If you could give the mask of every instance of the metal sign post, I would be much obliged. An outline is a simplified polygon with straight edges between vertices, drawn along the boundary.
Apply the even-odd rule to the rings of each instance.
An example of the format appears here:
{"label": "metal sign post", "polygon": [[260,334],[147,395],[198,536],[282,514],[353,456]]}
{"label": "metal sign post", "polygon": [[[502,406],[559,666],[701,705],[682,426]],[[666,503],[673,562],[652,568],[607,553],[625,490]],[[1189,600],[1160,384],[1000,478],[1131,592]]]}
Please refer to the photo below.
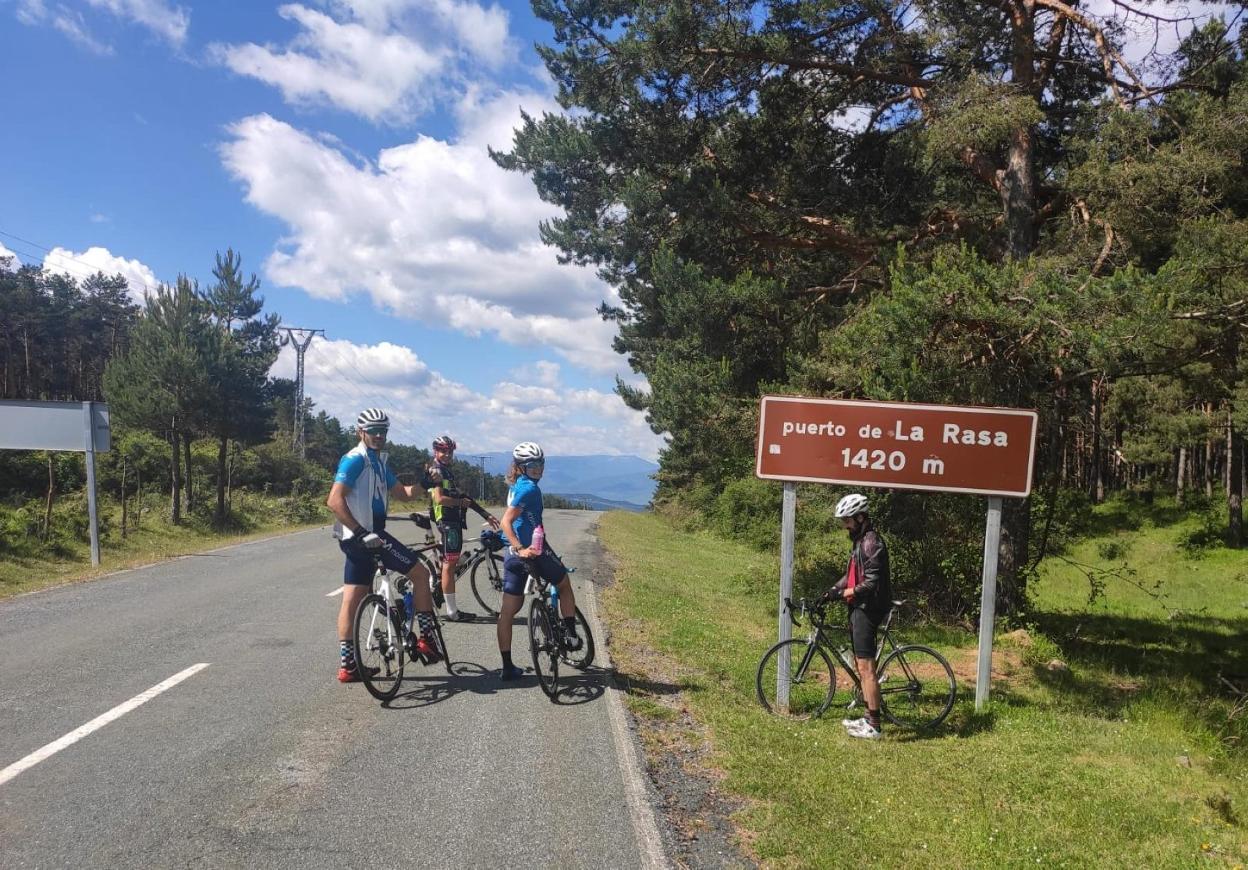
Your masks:
{"label": "metal sign post", "polygon": [[[780,595],[778,612],[779,640],[784,641],[792,637],[792,624],[785,603],[792,595],[795,531],[796,483],[785,482],[783,486],[781,552]],[[777,704],[780,710],[787,710],[789,701],[790,650],[787,646],[782,648],[778,656],[777,685]]]}
{"label": "metal sign post", "polygon": [[996,589],[1002,510],[1002,499],[998,497],[989,497],[988,502],[983,561],[981,604],[975,709],[980,711],[989,698],[991,670],[991,659],[995,618]]}
{"label": "metal sign post", "polygon": [[90,531],[90,541],[91,563],[93,567],[100,565],[100,549],[96,492],[95,439],[93,430],[94,412],[94,401],[83,402],[85,458],[87,479],[88,507]]}

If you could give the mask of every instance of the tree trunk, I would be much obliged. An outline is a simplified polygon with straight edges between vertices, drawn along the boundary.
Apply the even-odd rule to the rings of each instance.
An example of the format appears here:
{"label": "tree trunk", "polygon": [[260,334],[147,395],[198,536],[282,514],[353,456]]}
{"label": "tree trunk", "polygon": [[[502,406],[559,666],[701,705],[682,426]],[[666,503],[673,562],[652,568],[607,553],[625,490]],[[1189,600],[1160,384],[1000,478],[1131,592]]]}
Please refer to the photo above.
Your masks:
{"label": "tree trunk", "polygon": [[[1214,456],[1214,440],[1211,433],[1206,439],[1205,446],[1204,486],[1206,498],[1212,499],[1215,469]],[[1210,432],[1212,432],[1212,425],[1213,411],[1212,404],[1206,403],[1204,410],[1209,426]]]}
{"label": "tree trunk", "polygon": [[1003,502],[1001,536],[998,552],[998,601],[997,614],[1008,615],[1019,613],[1026,608],[1026,588],[1032,502],[1031,498],[1021,499],[1005,498]]}
{"label": "tree trunk", "polygon": [[1181,507],[1184,503],[1185,489],[1187,474],[1188,451],[1186,446],[1179,447],[1176,474],[1176,505]]}
{"label": "tree trunk", "polygon": [[135,500],[136,504],[135,513],[135,528],[137,532],[141,527],[141,516],[143,508],[143,496],[141,470],[141,465],[136,471],[136,485]]}
{"label": "tree trunk", "polygon": [[226,486],[226,497],[228,510],[232,512],[233,508],[232,495],[232,475],[235,464],[235,453],[231,451],[227,465]]}
{"label": "tree trunk", "polygon": [[52,513],[52,509],[56,492],[54,461],[53,455],[50,451],[48,454],[48,485],[46,497],[45,510],[41,539],[43,543],[46,543],[50,534],[50,526]]}
{"label": "tree trunk", "polygon": [[185,503],[186,511],[188,515],[193,512],[195,505],[194,499],[193,474],[191,443],[192,439],[189,433],[183,439],[184,462],[185,474],[184,480],[185,492]]}
{"label": "tree trunk", "polygon": [[219,441],[217,463],[217,495],[214,522],[219,526],[224,524],[226,513],[226,464],[228,448],[228,438],[222,436]]}
{"label": "tree trunk", "polygon": [[126,482],[127,484],[127,458],[123,453],[121,473],[121,536],[124,541],[127,536],[127,524],[128,520]]}
{"label": "tree trunk", "polygon": [[175,428],[171,433],[170,439],[171,447],[171,497],[170,522],[176,525],[181,523],[181,487],[180,464],[181,460],[180,443],[180,437],[178,432]]}
{"label": "tree trunk", "polygon": [[[1036,198],[1034,172],[1034,142],[1031,127],[1021,127],[1011,133],[1005,169],[1001,178],[1000,196],[1008,242],[1008,254],[1011,259],[1022,260],[1031,255],[1036,243]],[[1035,27],[1034,10],[1028,2],[1016,5],[1013,31],[1012,62],[1013,84],[1030,93],[1035,77]]]}
{"label": "tree trunk", "polygon": [[1104,501],[1104,486],[1101,435],[1101,416],[1102,406],[1101,397],[1102,391],[1100,378],[1093,381],[1092,401],[1093,405],[1091,477],[1089,488],[1089,496],[1096,505]]}
{"label": "tree trunk", "polygon": [[1228,492],[1228,546],[1238,549],[1243,546],[1243,439],[1235,427],[1232,416],[1232,407],[1228,402],[1227,425],[1228,430],[1227,443],[1227,460],[1229,485]]}

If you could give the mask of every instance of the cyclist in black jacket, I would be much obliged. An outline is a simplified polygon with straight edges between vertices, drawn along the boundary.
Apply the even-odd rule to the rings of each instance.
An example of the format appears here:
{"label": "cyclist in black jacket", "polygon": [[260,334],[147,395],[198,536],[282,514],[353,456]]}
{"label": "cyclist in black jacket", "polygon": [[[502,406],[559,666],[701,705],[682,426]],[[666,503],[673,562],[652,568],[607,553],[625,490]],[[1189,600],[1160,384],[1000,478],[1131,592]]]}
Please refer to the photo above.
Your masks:
{"label": "cyclist in black jacket", "polygon": [[877,628],[889,611],[892,599],[887,548],[883,539],[873,528],[868,512],[868,502],[865,496],[856,493],[845,496],[837,504],[835,514],[850,535],[852,548],[847,572],[827,594],[828,598],[841,598],[848,606],[852,645],[866,706],[866,715],[860,719],[842,720],[848,733],[855,738],[878,739],[881,735],[880,708],[880,692],[875,668],[876,638]]}

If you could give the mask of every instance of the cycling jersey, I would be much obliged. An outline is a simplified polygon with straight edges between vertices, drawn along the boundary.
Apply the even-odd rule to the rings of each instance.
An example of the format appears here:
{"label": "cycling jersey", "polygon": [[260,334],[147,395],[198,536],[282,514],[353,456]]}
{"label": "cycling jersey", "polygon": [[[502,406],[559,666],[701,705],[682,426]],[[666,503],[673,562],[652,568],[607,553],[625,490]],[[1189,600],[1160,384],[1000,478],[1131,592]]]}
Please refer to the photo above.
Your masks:
{"label": "cycling jersey", "polygon": [[526,548],[531,545],[534,529],[542,523],[542,495],[537,483],[527,476],[521,475],[509,489],[507,503],[508,508],[519,508],[520,512],[512,524],[513,530],[522,547]]}
{"label": "cycling jersey", "polygon": [[[388,507],[389,490],[397,483],[397,478],[388,468],[388,453],[368,449],[362,442],[341,458],[334,481],[347,486],[346,504],[353,518],[368,532],[383,526]],[[334,528],[334,537],[347,541],[354,536],[353,532],[336,522]]]}
{"label": "cycling jersey", "polygon": [[[459,529],[466,528],[465,517],[465,509],[457,506],[439,504],[435,497],[432,501],[432,511],[434,522],[447,527]],[[450,496],[456,489],[452,469],[449,465],[438,463],[437,468],[441,476],[441,481],[436,485],[429,488],[431,496],[440,488],[444,496]]]}

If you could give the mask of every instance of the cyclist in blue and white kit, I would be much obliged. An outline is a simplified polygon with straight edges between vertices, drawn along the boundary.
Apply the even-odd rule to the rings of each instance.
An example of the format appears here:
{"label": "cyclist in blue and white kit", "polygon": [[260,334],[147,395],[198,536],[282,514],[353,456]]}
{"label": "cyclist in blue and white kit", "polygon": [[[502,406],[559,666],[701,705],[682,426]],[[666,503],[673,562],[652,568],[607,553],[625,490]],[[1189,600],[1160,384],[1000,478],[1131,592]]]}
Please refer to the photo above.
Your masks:
{"label": "cyclist in blue and white kit", "polygon": [[547,550],[537,553],[532,547],[534,530],[542,524],[542,496],[538,484],[544,472],[544,454],[540,446],[532,442],[523,442],[514,447],[512,464],[506,478],[510,486],[506,507],[502,520],[502,530],[510,545],[505,556],[502,603],[497,624],[497,637],[503,664],[501,675],[502,680],[515,680],[525,672],[513,664],[511,656],[512,624],[523,603],[528,574],[526,560],[532,563],[543,579],[557,585],[560,611],[565,627],[565,640],[570,650],[579,650],[584,643],[577,633],[574,596],[567,568]]}
{"label": "cyclist in blue and white kit", "polygon": [[337,520],[333,531],[346,558],[342,599],[337,625],[339,641],[340,666],[337,677],[340,682],[354,682],[360,680],[352,635],[353,621],[360,603],[370,591],[376,567],[373,554],[380,554],[383,564],[389,569],[407,575],[412,582],[415,607],[420,633],[415,649],[429,662],[438,659],[437,646],[433,640],[433,606],[428,573],[415,554],[384,530],[389,496],[405,502],[424,498],[426,480],[410,487],[400,484],[387,464],[388,454],[383,451],[389,427],[388,416],[380,409],[371,408],[359,413],[356,424],[361,442],[341,459],[326,503]]}

